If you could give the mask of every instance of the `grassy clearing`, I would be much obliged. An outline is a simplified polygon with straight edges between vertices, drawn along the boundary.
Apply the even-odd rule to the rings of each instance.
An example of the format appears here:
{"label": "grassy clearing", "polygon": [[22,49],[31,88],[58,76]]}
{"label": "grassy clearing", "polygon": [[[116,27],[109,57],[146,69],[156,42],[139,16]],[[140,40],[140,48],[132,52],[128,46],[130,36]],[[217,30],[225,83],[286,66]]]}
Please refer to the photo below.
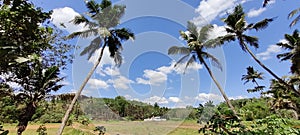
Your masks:
{"label": "grassy clearing", "polygon": [[[198,130],[200,126],[195,122],[197,121],[175,121],[155,122],[133,121],[97,121],[99,122],[94,122],[88,126],[86,126],[79,124],[75,124],[74,123],[72,127],[67,127],[64,131],[63,135],[90,135],[97,134],[93,131],[96,125],[97,126],[105,126],[106,130],[106,135],[118,135],[116,134],[123,135],[184,135],[192,135],[197,134]],[[45,125],[47,129],[47,133],[50,135],[54,135],[57,131],[60,125],[61,124],[55,123],[53,124],[45,124]],[[41,125],[39,124],[30,124],[27,129],[24,133],[24,135],[32,135],[37,134],[36,129]],[[10,134],[16,134],[16,126],[15,124],[9,125],[11,124],[5,124],[3,129],[8,129],[10,132]]]}

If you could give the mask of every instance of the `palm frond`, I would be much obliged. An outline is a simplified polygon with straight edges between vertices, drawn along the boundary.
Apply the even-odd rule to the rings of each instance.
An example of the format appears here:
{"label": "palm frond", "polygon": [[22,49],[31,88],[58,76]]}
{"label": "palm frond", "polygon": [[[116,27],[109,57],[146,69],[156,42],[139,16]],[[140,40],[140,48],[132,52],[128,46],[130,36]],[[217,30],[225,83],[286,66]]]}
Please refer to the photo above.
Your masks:
{"label": "palm frond", "polygon": [[89,29],[87,30],[81,31],[72,33],[66,37],[68,38],[66,39],[71,39],[79,37],[84,38],[88,38],[89,37],[98,35],[98,29]]}
{"label": "palm frond", "polygon": [[115,55],[114,56],[114,61],[117,67],[120,67],[123,61],[123,57],[121,56],[121,52],[120,51],[116,51]]}
{"label": "palm frond", "polygon": [[198,37],[198,31],[197,27],[193,22],[189,21],[187,23],[187,30],[191,33],[196,37]]}
{"label": "palm frond", "polygon": [[[292,18],[294,16],[299,12],[300,12],[300,8],[296,9],[292,11],[288,14],[288,19]],[[295,25],[296,23],[297,25],[298,20],[299,22],[300,16],[299,14],[290,24],[289,26],[291,27]]]}
{"label": "palm frond", "polygon": [[269,2],[272,0],[264,0],[263,3],[263,7],[267,7],[266,6],[268,3]]}
{"label": "palm frond", "polygon": [[289,45],[290,44],[280,42],[280,43],[275,44],[285,49],[287,49],[292,50],[293,48],[293,46]]}
{"label": "palm frond", "polygon": [[186,69],[192,64],[196,62],[196,56],[194,55],[193,54],[191,58],[190,56],[190,59],[187,61],[184,71],[185,74]]}
{"label": "palm frond", "polygon": [[288,42],[288,44],[292,45],[296,45],[294,44],[298,41],[291,35],[287,34],[283,35],[285,36],[285,38]]}
{"label": "palm frond", "polygon": [[279,59],[282,61],[285,61],[291,59],[293,56],[293,54],[288,52],[286,53],[278,54],[277,57]]}
{"label": "palm frond", "polygon": [[274,18],[267,18],[254,24],[252,27],[253,28],[257,31],[265,28],[269,25],[270,22],[274,21],[277,17],[272,17]]}
{"label": "palm frond", "polygon": [[201,52],[202,56],[205,56],[203,57],[211,59],[212,65],[218,68],[222,71],[223,69],[222,70],[222,65],[217,58],[210,54],[206,52]]}
{"label": "palm frond", "polygon": [[110,7],[112,4],[110,0],[102,0],[101,4],[100,5],[101,9],[104,9]]}
{"label": "palm frond", "polygon": [[85,24],[90,21],[85,17],[82,15],[78,15],[80,16],[75,16],[75,18],[69,22],[73,22],[73,24],[78,25],[83,23]]}
{"label": "palm frond", "polygon": [[245,19],[245,15],[244,13],[236,23],[234,28],[238,30],[242,30],[245,26],[246,24]]}
{"label": "palm frond", "polygon": [[300,15],[299,15],[290,23],[289,27],[291,27],[297,24],[300,19]]}
{"label": "palm frond", "polygon": [[84,49],[80,54],[80,56],[82,56],[88,54],[88,59],[90,59],[92,55],[93,55],[95,51],[101,47],[102,43],[102,40],[99,36],[97,37],[93,40],[91,41],[90,45],[89,45],[86,47]]}
{"label": "palm frond", "polygon": [[184,56],[178,60],[174,66],[175,67],[176,67],[180,64],[184,63],[190,56],[190,54],[188,54]]}
{"label": "palm frond", "polygon": [[94,15],[100,12],[100,8],[99,10],[100,6],[100,5],[95,2],[95,0],[91,0],[86,3],[86,7],[88,8],[89,12],[90,13]]}
{"label": "palm frond", "polygon": [[236,36],[233,34],[227,34],[227,35],[219,37],[217,38],[220,38],[220,43],[223,44],[226,42],[236,41],[234,40],[236,40]]}
{"label": "palm frond", "polygon": [[209,33],[213,28],[213,25],[209,24],[204,26],[201,28],[198,38],[198,41],[202,43],[208,39]]}
{"label": "palm frond", "polygon": [[253,36],[251,36],[243,35],[244,41],[251,45],[252,46],[256,48],[260,47],[259,46],[258,42],[258,38]]}
{"label": "palm frond", "polygon": [[185,47],[184,47],[173,46],[168,49],[168,54],[171,55],[175,55],[179,54],[182,55],[186,55],[191,53],[191,50],[189,48]]}
{"label": "palm frond", "polygon": [[224,44],[223,39],[223,37],[216,37],[218,38],[208,40],[202,44],[206,49],[209,48],[214,48],[220,46]]}
{"label": "palm frond", "polygon": [[118,29],[114,30],[115,35],[122,40],[134,39],[133,40],[135,39],[134,33],[132,33],[129,29],[123,28],[122,29]]}

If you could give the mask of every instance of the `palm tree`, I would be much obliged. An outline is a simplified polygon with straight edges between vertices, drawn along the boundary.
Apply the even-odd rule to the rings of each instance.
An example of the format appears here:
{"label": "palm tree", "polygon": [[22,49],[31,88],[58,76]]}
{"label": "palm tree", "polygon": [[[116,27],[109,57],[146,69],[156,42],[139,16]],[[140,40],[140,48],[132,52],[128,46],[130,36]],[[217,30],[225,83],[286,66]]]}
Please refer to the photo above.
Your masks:
{"label": "palm tree", "polygon": [[214,76],[213,73],[208,65],[205,60],[206,58],[210,58],[214,64],[215,65],[221,69],[221,65],[218,60],[217,58],[207,52],[204,51],[205,48],[210,48],[214,47],[219,44],[219,38],[215,39],[208,40],[208,32],[214,27],[211,25],[207,25],[203,27],[202,27],[200,31],[198,31],[197,26],[191,22],[188,22],[187,31],[188,32],[180,31],[181,38],[182,37],[188,43],[187,46],[189,47],[182,47],[174,46],[170,48],[169,47],[168,54],[171,55],[177,55],[175,54],[185,55],[175,64],[175,68],[180,63],[186,62],[186,66],[185,69],[193,63],[198,61],[200,64],[204,64],[204,65],[208,72],[210,76],[218,88],[225,100],[227,104],[233,112],[236,117],[239,118],[235,110],[226,94],[221,86]]}
{"label": "palm tree", "polygon": [[[288,19],[290,19],[295,16],[296,14],[300,12],[300,8],[296,9],[292,11],[288,14]],[[297,24],[300,19],[300,14],[297,16],[296,17],[292,22],[291,22],[289,26],[291,27]]]}
{"label": "palm tree", "polygon": [[262,90],[264,90],[262,89],[266,87],[264,86],[260,86],[257,81],[257,79],[262,80],[263,80],[263,73],[256,71],[255,71],[253,67],[249,66],[248,68],[247,66],[247,74],[242,76],[241,80],[245,80],[244,84],[245,84],[251,81],[251,82],[256,84],[256,87],[253,89],[249,89],[246,91],[250,92],[254,92]]}
{"label": "palm tree", "polygon": [[271,22],[275,19],[273,18],[269,19],[265,19],[256,23],[247,24],[245,20],[245,14],[241,5],[237,5],[234,9],[233,13],[229,14],[227,18],[223,19],[223,20],[226,24],[227,25],[226,30],[228,34],[224,36],[223,37],[223,41],[221,42],[229,41],[233,41],[238,40],[240,46],[242,50],[248,52],[255,61],[264,69],[269,73],[276,79],[281,83],[285,85],[287,89],[289,89],[296,93],[299,97],[300,96],[300,92],[299,92],[291,85],[290,85],[279,77],[272,71],[261,62],[249,48],[247,44],[256,48],[260,47],[259,46],[258,42],[258,38],[254,36],[249,36],[245,34],[246,31],[255,29],[257,31],[266,28],[270,22]]}
{"label": "palm tree", "polygon": [[289,52],[284,53],[282,54],[278,54],[277,57],[282,61],[290,60],[292,64],[291,68],[291,72],[297,75],[300,75],[300,38],[299,31],[297,30],[295,30],[292,35],[286,34],[285,35],[285,40],[287,41],[286,43],[284,42],[277,43],[277,45],[289,51]]}
{"label": "palm tree", "polygon": [[122,46],[121,42],[130,39],[134,39],[134,35],[129,29],[123,28],[115,28],[119,23],[121,18],[124,14],[125,10],[125,6],[116,5],[112,5],[111,1],[107,0],[102,0],[101,4],[96,3],[94,0],[86,2],[86,6],[88,9],[87,15],[76,16],[72,23],[77,24],[84,24],[88,29],[83,31],[75,32],[69,35],[68,38],[73,38],[80,37],[84,38],[91,37],[96,37],[91,41],[90,45],[85,48],[79,55],[84,55],[88,54],[88,60],[96,51],[96,50],[101,48],[100,55],[77,92],[76,93],[64,117],[60,128],[57,134],[61,135],[64,128],[71,112],[77,100],[85,86],[99,64],[102,58],[105,48],[108,47],[109,49],[110,55],[114,60],[117,66],[120,66],[122,63],[122,59],[120,51],[122,50]]}

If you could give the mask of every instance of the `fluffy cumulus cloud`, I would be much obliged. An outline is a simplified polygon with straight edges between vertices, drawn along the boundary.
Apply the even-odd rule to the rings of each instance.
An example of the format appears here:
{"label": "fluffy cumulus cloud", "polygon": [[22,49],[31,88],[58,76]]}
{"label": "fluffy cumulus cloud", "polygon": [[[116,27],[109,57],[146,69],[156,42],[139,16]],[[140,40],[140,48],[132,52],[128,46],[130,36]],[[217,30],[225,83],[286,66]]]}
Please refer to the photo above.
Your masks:
{"label": "fluffy cumulus cloud", "polygon": [[182,102],[182,100],[178,97],[169,97],[169,99],[168,97],[169,101],[176,103]]}
{"label": "fluffy cumulus cloud", "polygon": [[152,104],[156,103],[161,104],[168,104],[169,102],[165,97],[153,96],[148,98],[147,98],[143,100],[143,102]]}
{"label": "fluffy cumulus cloud", "polygon": [[199,15],[199,16],[194,18],[193,21],[194,22],[199,26],[201,26],[209,23],[215,19],[219,16],[221,16],[225,15],[226,12],[232,9],[235,5],[239,3],[243,3],[247,1],[248,0],[202,0],[199,5],[197,9],[195,10]]}
{"label": "fluffy cumulus cloud", "polygon": [[[67,7],[63,7],[65,8],[61,8],[53,9],[53,14],[52,12],[51,18],[52,22],[61,29],[68,31],[70,33],[77,31],[79,31],[83,30],[84,26],[83,24],[77,25],[72,24],[74,23],[69,22],[74,19],[74,17],[79,15],[81,15],[72,9],[73,8]],[[64,25],[61,25],[62,24]]]}
{"label": "fluffy cumulus cloud", "polygon": [[[262,60],[266,60],[271,59],[273,55],[278,53],[282,51],[282,50],[279,46],[275,45],[270,45],[265,52],[263,52],[256,54],[257,57]],[[280,40],[283,42],[284,42],[284,40]]]}
{"label": "fluffy cumulus cloud", "polygon": [[90,79],[88,82],[90,88],[93,89],[107,89],[109,86],[105,81],[97,79]]}
{"label": "fluffy cumulus cloud", "polygon": [[135,83],[131,80],[130,80],[127,78],[123,76],[119,76],[113,79],[109,79],[108,82],[108,83],[112,84],[114,88],[119,89],[121,89],[126,90],[130,88],[130,86],[129,88],[130,83]]}
{"label": "fluffy cumulus cloud", "polygon": [[194,98],[197,100],[204,103],[208,101],[213,101],[214,103],[218,103],[224,101],[223,97],[220,95],[215,94],[211,93],[200,93]]}
{"label": "fluffy cumulus cloud", "polygon": [[247,17],[256,17],[263,13],[265,10],[266,12],[266,8],[260,8],[258,9],[250,9],[250,10],[247,15],[249,16]]}
{"label": "fluffy cumulus cloud", "polygon": [[169,65],[171,66],[163,66],[158,68],[154,70],[150,70],[148,69],[144,70],[144,73],[142,78],[137,78],[136,81],[138,84],[142,84],[153,85],[157,86],[161,85],[161,84],[166,82],[168,78],[168,74],[174,73],[178,74],[187,73],[190,71],[195,71],[200,69],[203,68],[202,65],[198,64],[199,63],[195,63],[191,64],[185,71],[185,63],[181,64],[174,68],[175,62],[173,62]]}

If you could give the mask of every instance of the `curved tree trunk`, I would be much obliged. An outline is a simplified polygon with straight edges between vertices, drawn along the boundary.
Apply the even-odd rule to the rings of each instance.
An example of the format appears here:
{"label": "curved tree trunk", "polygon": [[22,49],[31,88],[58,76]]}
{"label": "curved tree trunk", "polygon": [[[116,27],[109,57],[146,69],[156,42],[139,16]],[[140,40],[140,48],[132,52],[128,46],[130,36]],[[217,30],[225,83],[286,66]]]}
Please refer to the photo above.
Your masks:
{"label": "curved tree trunk", "polygon": [[288,84],[283,80],[279,77],[273,72],[268,68],[259,60],[258,59],[248,47],[247,45],[244,45],[245,49],[252,57],[259,65],[269,73],[276,79],[281,83],[285,85],[288,89],[291,89],[299,98],[300,96],[300,92],[296,90],[293,86]]}
{"label": "curved tree trunk", "polygon": [[239,119],[240,121],[240,118],[238,116],[236,111],[235,110],[235,109],[231,103],[229,99],[225,93],[223,89],[219,83],[214,76],[211,70],[207,64],[201,56],[198,55],[200,54],[197,54],[200,61],[202,61],[210,76],[218,88],[221,93],[227,104],[233,112],[235,117]]}
{"label": "curved tree trunk", "polygon": [[36,107],[34,103],[32,102],[28,104],[27,103],[25,110],[25,112],[24,113],[20,115],[18,120],[19,122],[17,126],[18,130],[17,128],[17,135],[22,135],[22,133],[26,130],[28,123],[32,118],[32,117],[35,113],[36,111]]}
{"label": "curved tree trunk", "polygon": [[68,108],[68,109],[65,114],[61,124],[60,128],[57,133],[57,135],[61,135],[67,122],[76,102],[82,91],[91,77],[98,66],[99,65],[103,55],[105,47],[107,46],[105,44],[102,48],[100,55],[98,59],[92,68],[89,72],[87,76],[83,82],[83,83],[80,87],[78,91],[76,93],[71,103]]}

